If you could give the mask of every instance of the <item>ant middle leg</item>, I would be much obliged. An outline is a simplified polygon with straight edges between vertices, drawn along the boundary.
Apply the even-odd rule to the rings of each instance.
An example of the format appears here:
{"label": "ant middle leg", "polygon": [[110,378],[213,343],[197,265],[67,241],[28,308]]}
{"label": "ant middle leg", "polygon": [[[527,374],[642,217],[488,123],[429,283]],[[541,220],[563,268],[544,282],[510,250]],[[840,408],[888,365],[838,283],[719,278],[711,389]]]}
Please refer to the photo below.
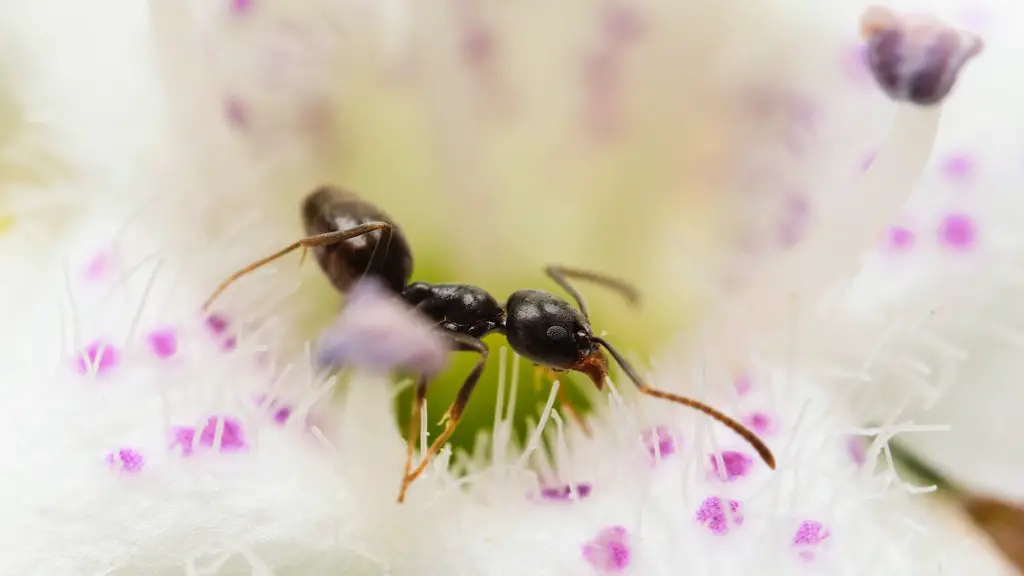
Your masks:
{"label": "ant middle leg", "polygon": [[587,421],[566,392],[566,383],[564,379],[560,379],[558,373],[548,367],[541,365],[536,365],[534,371],[534,383],[536,391],[540,390],[542,381],[546,378],[548,382],[552,384],[556,381],[560,381],[560,385],[556,393],[560,406],[581,429],[588,436],[592,436],[592,431]]}
{"label": "ant middle leg", "polygon": [[267,256],[249,264],[238,270],[226,278],[203,304],[202,309],[207,310],[212,304],[229,286],[242,277],[281,257],[299,249],[303,249],[303,259],[305,255],[305,251],[311,248],[339,243],[378,230],[384,230],[390,234],[394,226],[385,222],[371,222],[343,230],[334,231],[302,238]]}
{"label": "ant middle leg", "polygon": [[423,472],[432,459],[439,453],[442,446],[451,436],[460,420],[473,391],[481,376],[489,355],[489,348],[479,339],[460,334],[451,334],[450,336],[454,343],[456,351],[478,352],[480,357],[460,388],[455,399],[444,415],[442,421],[445,425],[444,430],[432,443],[414,470],[407,471],[403,479],[398,499],[399,504],[403,502],[408,488]]}
{"label": "ant middle leg", "polygon": [[428,381],[427,377],[421,376],[418,381],[415,389],[415,393],[411,409],[411,413],[407,437],[407,453],[403,477],[408,477],[412,467],[412,460],[415,452],[415,448],[421,431],[421,419],[427,391]]}
{"label": "ant middle leg", "polygon": [[548,276],[573,298],[584,317],[589,318],[589,312],[585,301],[582,296],[569,280],[574,279],[591,282],[620,293],[630,304],[635,305],[639,302],[640,293],[633,285],[623,280],[597,272],[555,265],[547,265],[544,272]]}

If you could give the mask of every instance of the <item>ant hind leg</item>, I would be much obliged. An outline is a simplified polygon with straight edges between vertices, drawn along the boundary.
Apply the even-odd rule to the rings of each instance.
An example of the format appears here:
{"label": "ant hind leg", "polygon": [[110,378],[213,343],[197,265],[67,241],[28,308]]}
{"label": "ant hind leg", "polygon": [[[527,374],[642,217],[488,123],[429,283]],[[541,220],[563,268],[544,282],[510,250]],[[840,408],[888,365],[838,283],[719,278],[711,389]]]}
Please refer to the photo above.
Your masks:
{"label": "ant hind leg", "polygon": [[302,248],[304,261],[306,251],[311,248],[339,243],[378,230],[385,230],[389,232],[393,229],[391,224],[384,222],[371,222],[343,230],[329,232],[303,238],[267,256],[249,264],[233,273],[224,280],[204,303],[202,308],[205,312],[212,304],[229,286],[242,277],[281,257]]}

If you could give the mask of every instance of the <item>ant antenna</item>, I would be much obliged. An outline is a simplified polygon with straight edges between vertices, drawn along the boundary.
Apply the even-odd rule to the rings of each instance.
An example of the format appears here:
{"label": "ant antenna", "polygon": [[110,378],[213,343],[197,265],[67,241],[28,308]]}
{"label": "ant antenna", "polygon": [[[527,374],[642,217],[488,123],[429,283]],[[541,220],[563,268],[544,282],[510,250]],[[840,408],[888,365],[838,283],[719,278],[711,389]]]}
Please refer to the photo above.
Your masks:
{"label": "ant antenna", "polygon": [[766,444],[751,431],[740,423],[715,409],[699,401],[686,397],[650,387],[631,365],[610,343],[599,337],[592,337],[593,341],[598,343],[608,351],[638,389],[643,394],[677,403],[700,411],[726,426],[740,436],[753,447],[760,457],[771,469],[775,469],[776,465],[775,459],[771,451]]}

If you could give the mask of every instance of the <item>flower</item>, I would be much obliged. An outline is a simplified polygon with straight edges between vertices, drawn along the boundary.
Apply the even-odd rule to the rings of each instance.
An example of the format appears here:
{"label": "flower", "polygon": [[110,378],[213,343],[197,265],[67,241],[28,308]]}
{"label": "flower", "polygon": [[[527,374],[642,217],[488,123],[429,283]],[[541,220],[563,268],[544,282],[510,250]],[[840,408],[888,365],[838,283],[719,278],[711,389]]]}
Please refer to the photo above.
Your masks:
{"label": "flower", "polygon": [[[899,496],[906,490],[886,464],[860,467],[847,454],[845,436],[855,423],[832,403],[827,384],[768,365],[749,371],[749,389],[742,396],[730,387],[700,390],[677,351],[669,349],[650,381],[701,396],[719,406],[771,415],[778,432],[766,439],[777,452],[779,470],[747,465],[726,483],[714,473],[717,453],[732,471],[747,448],[740,439],[696,412],[614,390],[597,413],[592,437],[552,412],[554,389],[525,448],[509,443],[511,395],[501,414],[487,454],[465,455],[455,464],[447,449],[411,489],[406,505],[395,504],[405,447],[391,419],[390,394],[381,378],[357,374],[344,379],[317,374],[311,356],[278,351],[283,324],[238,312],[215,324],[238,327],[236,347],[225,350],[195,306],[203,300],[203,270],[216,264],[219,248],[166,250],[167,232],[138,224],[128,226],[114,247],[130,274],[69,281],[75,337],[87,342],[104,333],[120,350],[119,362],[103,373],[82,373],[61,358],[61,326],[51,290],[21,303],[38,327],[0,367],[8,384],[0,390],[5,434],[0,435],[1,540],[12,544],[0,560],[0,572],[86,573],[102,569],[167,573],[204,569],[303,574],[362,571],[397,574],[502,572],[548,574],[650,572],[685,565],[696,574],[791,573],[799,565],[827,573],[838,568],[894,574],[973,568],[999,574],[1003,566],[977,541],[916,532],[907,517],[930,522],[928,508]],[[148,334],[175,325],[178,351],[172,357],[151,353]],[[155,247],[161,259],[184,263],[178,278],[144,266]],[[252,302],[274,297],[274,288],[251,282],[235,289]],[[545,487],[568,485],[569,498],[532,497]],[[660,460],[651,467],[651,429],[674,443],[660,442]],[[875,454],[902,425],[892,423],[871,447]],[[85,234],[74,234],[65,250],[80,243]],[[291,409],[284,423],[277,415],[285,405]]]}
{"label": "flower", "polygon": [[[650,383],[706,400],[760,426],[780,465],[774,472],[749,458],[741,440],[697,412],[628,393],[619,381],[597,403],[590,436],[552,410],[561,383],[553,385],[539,414],[517,397],[521,389],[502,364],[494,431],[470,453],[442,452],[411,490],[405,506],[394,503],[406,448],[396,429],[386,380],[368,373],[328,375],[317,372],[300,318],[308,298],[292,298],[294,273],[268,274],[239,286],[229,304],[212,316],[197,308],[232,263],[242,263],[291,234],[281,218],[295,198],[274,192],[297,164],[319,169],[333,146],[322,101],[335,93],[325,67],[303,65],[337,54],[325,27],[348,19],[296,17],[312,27],[276,47],[282,91],[254,105],[242,96],[209,89],[224,79],[198,63],[204,31],[223,29],[203,8],[190,15],[181,4],[155,2],[158,46],[173,111],[169,123],[145,122],[145,104],[117,112],[139,120],[137,140],[95,154],[92,161],[131,182],[142,174],[159,200],[135,203],[136,195],[110,193],[93,171],[69,186],[82,201],[74,223],[35,247],[34,260],[13,259],[24,285],[2,286],[12,322],[1,359],[0,541],[12,544],[0,559],[0,572],[90,573],[95,572],[387,573],[552,574],[693,572],[707,574],[837,572],[900,574],[947,572],[1010,573],[985,543],[965,538],[961,524],[946,531],[936,511],[892,468],[888,440],[939,427],[897,421],[922,388],[915,351],[939,347],[941,361],[956,355],[941,337],[937,346],[910,325],[886,329],[886,319],[867,313],[848,322],[807,322],[781,343],[792,349],[751,354],[740,340],[786,325],[791,313],[811,311],[842,274],[857,272],[860,253],[885,230],[912,189],[933,145],[939,111],[900,106],[887,139],[853,197],[838,198],[823,218],[802,193],[783,192],[785,217],[769,226],[787,252],[768,268],[762,286],[738,283],[740,300],[728,299],[729,312],[751,324],[730,323],[706,342],[710,360],[692,358],[684,344],[664,344]],[[618,4],[600,18],[606,42],[587,62],[586,124],[604,138],[622,138],[624,47],[634,46],[649,30],[636,12]],[[496,109],[509,104],[509,83],[497,64],[504,48],[485,12],[463,6],[457,12],[468,76]],[[795,154],[807,148],[795,127],[814,126],[819,114],[812,101],[768,84],[754,99],[789,116],[784,138],[769,145]],[[536,418],[523,447],[511,443],[514,407]],[[962,218],[945,221],[943,237],[962,246],[973,228]],[[901,400],[882,402],[873,386],[850,386],[878,373]],[[469,173],[453,198],[465,203],[490,179]],[[262,2],[224,4],[229,18],[256,19]],[[580,234],[573,240],[601,258],[614,258],[614,238],[601,245]],[[845,369],[821,352],[837,342],[859,363]],[[447,257],[470,268],[471,252],[490,254],[484,241]],[[3,237],[0,249],[16,253],[24,230]],[[864,453],[850,453],[850,435],[872,438]],[[260,226],[238,217],[240,206],[266,215]],[[864,411],[882,418],[877,428],[860,428]],[[543,245],[554,232],[539,229],[530,240]],[[127,78],[152,78],[139,62]],[[377,15],[393,32],[403,19]],[[479,218],[465,233],[477,233],[489,224]],[[295,153],[312,142],[323,148]]]}

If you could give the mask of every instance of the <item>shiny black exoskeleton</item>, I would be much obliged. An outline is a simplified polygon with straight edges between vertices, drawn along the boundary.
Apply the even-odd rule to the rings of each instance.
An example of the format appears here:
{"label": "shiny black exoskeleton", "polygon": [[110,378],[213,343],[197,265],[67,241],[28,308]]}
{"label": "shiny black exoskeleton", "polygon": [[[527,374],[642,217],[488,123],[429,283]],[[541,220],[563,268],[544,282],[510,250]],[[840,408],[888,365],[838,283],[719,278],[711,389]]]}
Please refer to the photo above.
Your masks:
{"label": "shiny black exoskeleton", "polygon": [[620,280],[593,272],[548,265],[545,273],[572,297],[577,306],[548,292],[526,289],[511,293],[503,308],[489,292],[469,284],[410,283],[413,265],[412,252],[399,226],[389,215],[351,192],[325,185],[306,197],[301,211],[308,236],[230,275],[206,302],[207,307],[231,282],[271,261],[295,250],[312,250],[318,262],[334,286],[343,293],[360,277],[375,276],[450,337],[454,350],[480,353],[480,358],[463,383],[446,414],[447,426],[414,470],[411,465],[428,383],[423,377],[417,383],[409,434],[406,470],[399,498],[401,503],[408,487],[452,434],[484,369],[490,350],[480,339],[491,333],[504,334],[512,350],[537,365],[557,371],[575,371],[587,375],[600,390],[607,379],[608,363],[601,349],[607,350],[642,393],[695,408],[718,420],[747,440],[773,469],[773,454],[755,435],[739,423],[701,402],[651,387],[609,342],[593,334],[585,301],[568,280],[574,278],[593,282],[618,291],[634,304],[640,299],[635,288]]}

